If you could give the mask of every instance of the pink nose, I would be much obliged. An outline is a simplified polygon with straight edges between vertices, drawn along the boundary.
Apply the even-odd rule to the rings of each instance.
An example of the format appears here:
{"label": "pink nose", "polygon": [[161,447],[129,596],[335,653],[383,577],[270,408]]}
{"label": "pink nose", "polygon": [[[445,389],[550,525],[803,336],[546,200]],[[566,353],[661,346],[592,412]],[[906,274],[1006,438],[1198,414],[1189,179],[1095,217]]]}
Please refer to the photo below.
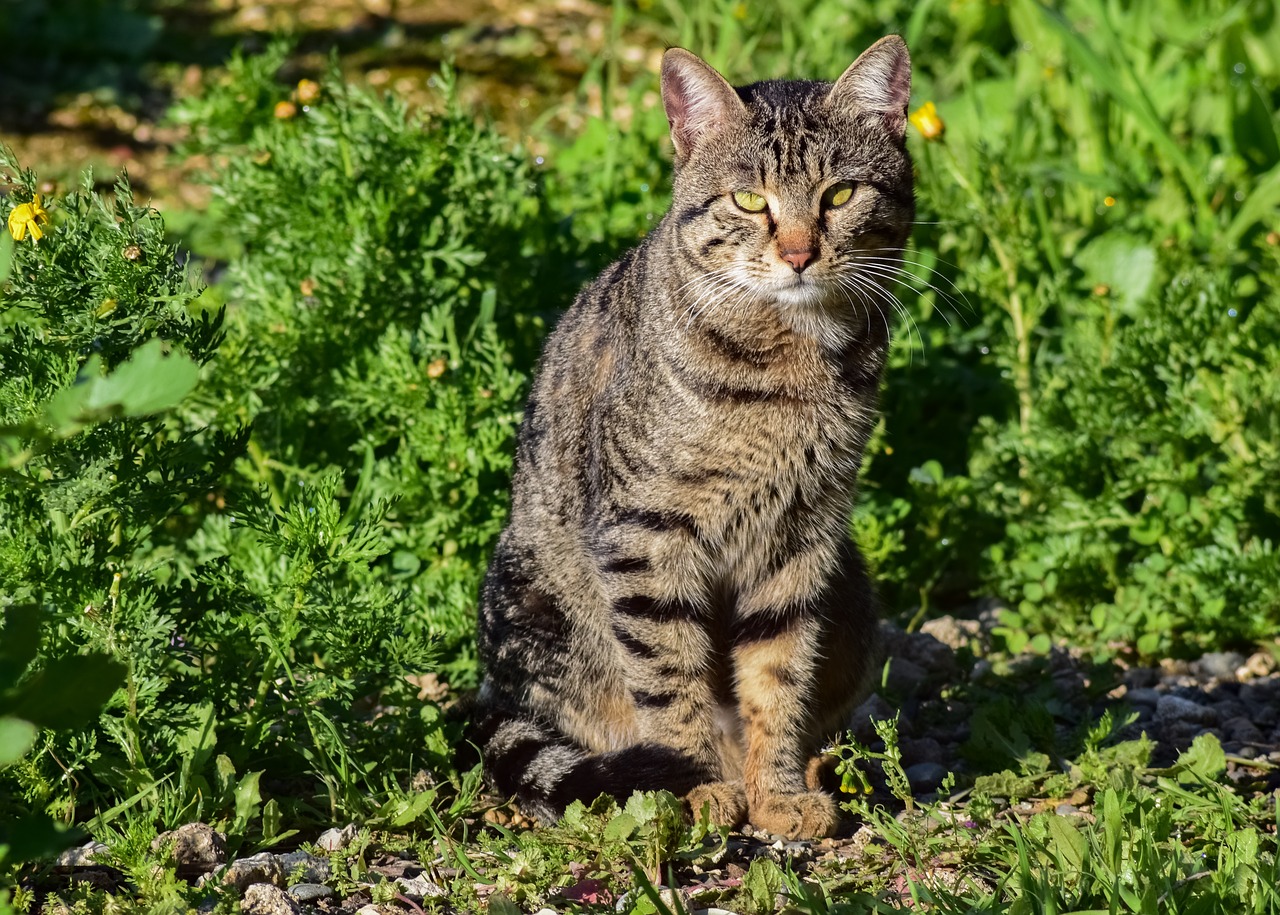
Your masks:
{"label": "pink nose", "polygon": [[795,272],[801,273],[813,259],[813,251],[810,249],[800,249],[796,250],[784,251],[779,254],[784,261],[792,267]]}

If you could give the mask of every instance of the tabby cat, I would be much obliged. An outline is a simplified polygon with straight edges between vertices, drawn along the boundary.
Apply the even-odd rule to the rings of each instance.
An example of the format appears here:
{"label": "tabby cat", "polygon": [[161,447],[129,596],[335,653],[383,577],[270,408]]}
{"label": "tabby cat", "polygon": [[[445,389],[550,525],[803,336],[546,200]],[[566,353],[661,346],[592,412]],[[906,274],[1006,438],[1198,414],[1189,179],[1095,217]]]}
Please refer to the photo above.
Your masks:
{"label": "tabby cat", "polygon": [[875,598],[862,560],[847,531],[858,469],[875,420],[877,390],[890,339],[877,277],[896,266],[914,217],[912,171],[904,139],[911,64],[903,40],[889,35],[865,52],[836,82],[765,81],[735,89],[696,55],[674,48],[663,58],[661,87],[675,152],[674,203],[657,227],[580,294],[547,342],[520,431],[510,522],[499,541],[482,590],[478,643],[485,671],[473,733],[494,787],[540,818],[555,818],[571,800],[668,788],[717,821],[794,837],[828,835],[838,822],[835,800],[817,787],[810,760],[865,690],[877,656]]}

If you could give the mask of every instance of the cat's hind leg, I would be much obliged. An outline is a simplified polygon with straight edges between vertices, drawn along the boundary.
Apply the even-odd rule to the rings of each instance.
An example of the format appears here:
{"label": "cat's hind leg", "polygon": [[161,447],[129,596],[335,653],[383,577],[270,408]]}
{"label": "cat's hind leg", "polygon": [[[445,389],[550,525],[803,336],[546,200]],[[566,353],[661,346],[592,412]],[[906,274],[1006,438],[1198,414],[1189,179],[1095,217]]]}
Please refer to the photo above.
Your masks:
{"label": "cat's hind leg", "polygon": [[486,773],[496,793],[514,798],[522,811],[546,823],[554,823],[573,800],[592,801],[602,794],[624,800],[634,791],[667,790],[682,796],[708,781],[708,773],[690,757],[676,749],[656,743],[645,743],[593,754],[558,731],[553,725],[514,705],[481,701],[469,736],[481,749]]}

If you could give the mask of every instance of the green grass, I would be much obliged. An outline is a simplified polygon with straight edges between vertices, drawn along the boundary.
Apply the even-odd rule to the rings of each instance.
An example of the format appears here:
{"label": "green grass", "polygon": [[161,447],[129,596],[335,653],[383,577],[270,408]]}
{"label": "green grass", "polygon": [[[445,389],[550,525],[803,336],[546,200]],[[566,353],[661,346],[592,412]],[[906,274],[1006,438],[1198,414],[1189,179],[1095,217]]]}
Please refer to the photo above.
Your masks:
{"label": "green grass", "polygon": [[[642,234],[665,209],[670,177],[655,77],[624,51],[678,43],[702,53],[735,81],[790,75],[835,78],[861,48],[890,30],[908,37],[916,71],[912,108],[932,100],[947,128],[934,143],[912,132],[920,208],[878,433],[851,528],[874,563],[888,610],[904,623],[966,608],[976,595],[1000,598],[997,657],[1070,643],[1101,660],[1145,660],[1268,643],[1280,627],[1280,420],[1270,405],[1280,401],[1280,19],[1268,3],[1137,2],[807,2],[776,7],[704,1],[613,5],[607,52],[588,67],[580,95],[602,105],[571,137],[543,133],[544,166],[458,105],[446,70],[439,113],[429,117],[344,82],[335,65],[307,110],[276,116],[295,88],[276,79],[288,47],[229,60],[224,75],[169,114],[190,130],[182,153],[208,157],[209,211],[178,214],[186,244],[225,267],[211,287],[176,255],[162,218],[128,191],[44,196],[53,223],[39,244],[0,237],[0,907],[23,909],[52,878],[40,861],[86,832],[103,842],[134,887],[111,906],[186,909],[218,895],[177,881],[149,849],[156,832],[198,818],[222,828],[238,853],[297,844],[337,821],[363,824],[355,850],[335,857],[344,887],[374,882],[369,849],[401,846],[457,872],[441,877],[463,910],[530,911],[565,889],[629,896],[637,913],[671,909],[654,886],[726,860],[729,836],[679,822],[667,797],[583,806],[558,826],[536,831],[483,825],[474,772],[459,767],[457,726],[416,689],[433,678],[461,690],[476,682],[471,622],[480,573],[505,516],[513,437],[541,337],[581,283]],[[1276,912],[1276,798],[1226,774],[1221,748],[1203,737],[1170,770],[1150,767],[1147,744],[1116,741],[1106,717],[1072,745],[976,743],[973,775],[938,798],[911,798],[887,727],[877,748],[843,747],[846,786],[883,785],[880,794],[848,798],[870,832],[856,857],[797,869],[756,861],[718,902],[737,912],[773,912],[780,892],[794,912]],[[37,191],[40,178],[7,157],[3,217]],[[1025,707],[1018,691],[977,697],[979,731]],[[108,906],[99,889],[72,892],[86,911]],[[1068,797],[1079,813],[1052,813]]]}

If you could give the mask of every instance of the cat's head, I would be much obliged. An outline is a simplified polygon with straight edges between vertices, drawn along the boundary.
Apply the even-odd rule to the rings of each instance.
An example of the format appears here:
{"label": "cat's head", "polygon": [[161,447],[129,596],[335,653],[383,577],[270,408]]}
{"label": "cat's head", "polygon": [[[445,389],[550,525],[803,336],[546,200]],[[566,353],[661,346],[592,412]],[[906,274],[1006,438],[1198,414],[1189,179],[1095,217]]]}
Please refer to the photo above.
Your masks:
{"label": "cat's head", "polygon": [[910,59],[903,39],[891,35],[876,43],[856,60],[835,83],[773,80],[735,88],[710,66],[687,50],[673,48],[662,59],[662,95],[675,149],[675,183],[671,218],[682,256],[716,282],[718,298],[747,294],[794,312],[856,310],[885,294],[878,279],[895,270],[914,218],[912,167],[905,143],[906,111],[910,88]]}

